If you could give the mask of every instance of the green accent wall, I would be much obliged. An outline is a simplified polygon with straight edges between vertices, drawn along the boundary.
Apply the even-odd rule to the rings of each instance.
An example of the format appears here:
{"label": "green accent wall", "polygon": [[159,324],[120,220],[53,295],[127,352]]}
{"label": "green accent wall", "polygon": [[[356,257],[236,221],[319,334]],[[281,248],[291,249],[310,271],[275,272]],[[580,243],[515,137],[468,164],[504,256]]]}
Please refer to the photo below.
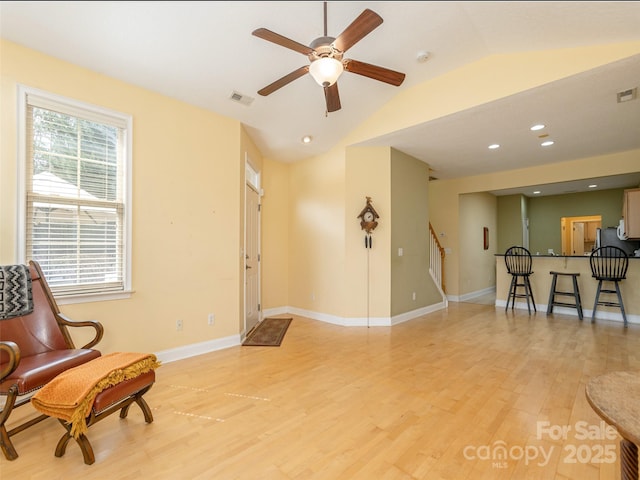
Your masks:
{"label": "green accent wall", "polygon": [[[429,168],[427,164],[397,150],[391,149],[391,307],[391,316],[409,312],[428,305],[432,305],[443,301],[429,273],[429,215],[428,194]],[[403,251],[403,256],[397,255],[400,247]],[[414,291],[417,297],[413,298]]]}
{"label": "green accent wall", "polygon": [[503,253],[510,247],[516,245],[523,245],[523,219],[527,213],[523,211],[523,202],[526,202],[526,196],[518,195],[497,196],[497,245],[496,252]]}
{"label": "green accent wall", "polygon": [[521,195],[498,196],[498,251],[503,253],[510,245],[523,245],[522,232],[522,223],[528,214],[529,224],[529,250],[533,253],[546,253],[551,248],[556,252],[562,252],[561,235],[561,217],[570,217],[600,215],[602,219],[602,227],[612,227],[617,226],[622,215],[624,189],[611,189],[598,191],[538,197],[525,197]]}

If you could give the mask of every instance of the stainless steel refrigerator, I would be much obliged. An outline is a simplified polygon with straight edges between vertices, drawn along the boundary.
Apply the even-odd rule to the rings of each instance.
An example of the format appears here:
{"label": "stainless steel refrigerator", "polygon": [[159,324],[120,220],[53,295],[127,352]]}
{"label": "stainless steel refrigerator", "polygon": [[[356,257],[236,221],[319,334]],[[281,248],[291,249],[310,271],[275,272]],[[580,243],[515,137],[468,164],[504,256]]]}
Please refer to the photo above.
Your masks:
{"label": "stainless steel refrigerator", "polygon": [[[640,241],[632,240],[621,240],[618,236],[616,227],[609,227],[607,228],[599,228],[596,232],[596,240],[595,247],[597,248],[601,246],[616,246],[621,248],[630,256],[635,256],[635,251],[640,250]],[[637,255],[640,256],[640,251]]]}

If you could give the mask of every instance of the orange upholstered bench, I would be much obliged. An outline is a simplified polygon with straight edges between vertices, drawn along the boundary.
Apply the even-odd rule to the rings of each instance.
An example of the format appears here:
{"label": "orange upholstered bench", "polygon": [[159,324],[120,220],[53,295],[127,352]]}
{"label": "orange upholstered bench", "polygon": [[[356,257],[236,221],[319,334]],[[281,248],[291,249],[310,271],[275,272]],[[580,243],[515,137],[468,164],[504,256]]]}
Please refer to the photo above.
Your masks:
{"label": "orange upholstered bench", "polygon": [[[142,397],[152,386],[155,381],[155,372],[152,370],[137,377],[122,382],[104,390],[97,395],[93,403],[90,415],[86,420],[87,428],[116,411],[120,409],[120,418],[126,418],[131,403],[137,403],[143,412],[146,424],[153,422],[153,415],[147,403]],[[93,450],[85,433],[79,435],[76,440],[82,451],[85,464],[90,465],[96,461]],[[61,457],[65,453],[67,444],[72,437],[72,426],[62,419],[58,419],[67,431],[60,439],[55,450],[55,457]]]}
{"label": "orange upholstered bench", "polygon": [[90,465],[95,462],[95,456],[86,434],[89,427],[120,409],[120,418],[126,418],[130,405],[135,402],[142,410],[146,423],[150,423],[154,420],[151,411],[143,396],[151,388],[155,381],[155,369],[160,365],[155,356],[151,354],[121,353],[113,353],[99,358],[61,374],[46,385],[32,399],[32,405],[43,414],[56,417],[67,431],[59,440],[54,455],[59,458],[64,455],[68,442],[74,437],[82,451],[85,464]]}

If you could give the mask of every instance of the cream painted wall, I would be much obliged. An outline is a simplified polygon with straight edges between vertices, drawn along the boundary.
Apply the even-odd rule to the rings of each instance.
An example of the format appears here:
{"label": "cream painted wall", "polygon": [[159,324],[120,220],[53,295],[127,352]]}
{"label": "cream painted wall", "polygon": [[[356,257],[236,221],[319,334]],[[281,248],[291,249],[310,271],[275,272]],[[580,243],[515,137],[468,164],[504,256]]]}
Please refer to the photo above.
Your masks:
{"label": "cream painted wall", "polygon": [[[326,156],[291,165],[290,261],[290,283],[289,306],[334,321],[356,324],[387,322],[394,316],[437,303],[442,300],[428,273],[428,165],[390,147],[348,147],[343,162],[338,149]],[[373,233],[373,248],[369,250],[364,247],[365,234],[361,228],[357,216],[365,206],[367,197],[371,197],[372,204],[380,216],[379,225]],[[344,221],[342,230],[333,227],[331,217],[341,215]],[[400,244],[406,249],[406,256],[398,260],[394,254]],[[278,167],[267,163],[266,170]],[[417,293],[415,302],[411,296],[413,291]],[[279,306],[270,302],[269,307]]]}
{"label": "cream painted wall", "polygon": [[[392,224],[390,174],[391,168],[391,150],[387,147],[351,147],[346,150],[346,190],[344,239],[340,239],[346,252],[344,273],[346,292],[344,296],[345,301],[341,308],[341,315],[348,318],[367,319],[372,323],[379,319],[390,319],[390,295],[391,275],[389,254]],[[366,197],[371,197],[372,205],[379,215],[378,224],[372,235],[372,247],[369,251],[364,245],[365,232],[361,228],[358,216],[366,204]]]}
{"label": "cream painted wall", "polygon": [[265,158],[262,179],[263,191],[261,217],[262,226],[261,237],[262,253],[261,268],[262,302],[263,310],[283,307],[289,305],[289,285],[290,215],[289,207],[291,203],[289,189],[290,165]]}
{"label": "cream painted wall", "polygon": [[342,316],[344,299],[349,298],[345,281],[345,165],[344,152],[334,149],[328,154],[290,165],[289,190],[290,197],[289,212],[290,227],[289,248],[289,306],[309,312],[315,312],[332,316]]}
{"label": "cream painted wall", "polygon": [[[459,201],[460,214],[459,219],[459,231],[465,233],[460,236],[460,265],[473,265],[473,268],[461,268],[459,285],[461,294],[473,293],[494,287],[496,283],[495,260],[494,254],[498,252],[497,248],[497,196],[487,193],[460,194]],[[489,248],[484,250],[484,227],[488,227],[489,237]]]}
{"label": "cream painted wall", "polygon": [[[126,350],[155,352],[238,334],[241,298],[241,205],[243,177],[241,142],[243,132],[239,123],[216,114],[92,72],[41,54],[3,40],[1,44],[2,61],[0,67],[1,103],[0,158],[0,261],[4,264],[23,260],[15,257],[16,219],[16,89],[18,83],[133,115],[133,293],[130,299],[69,305],[63,305],[62,310],[72,318],[100,320],[106,328],[101,347],[103,352]],[[207,315],[211,312],[216,314],[215,326],[207,326]],[[176,319],[184,320],[183,332],[176,332]]]}

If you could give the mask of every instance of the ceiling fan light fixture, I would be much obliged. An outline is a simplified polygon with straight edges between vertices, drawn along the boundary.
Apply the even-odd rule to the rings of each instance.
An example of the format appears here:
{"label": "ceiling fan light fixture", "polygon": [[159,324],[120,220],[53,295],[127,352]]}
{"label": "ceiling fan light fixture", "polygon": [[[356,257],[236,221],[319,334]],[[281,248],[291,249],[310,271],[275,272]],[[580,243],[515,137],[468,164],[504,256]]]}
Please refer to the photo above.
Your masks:
{"label": "ceiling fan light fixture", "polygon": [[310,63],[309,72],[316,82],[323,87],[328,87],[334,84],[338,79],[344,70],[342,62],[332,57],[322,57]]}

